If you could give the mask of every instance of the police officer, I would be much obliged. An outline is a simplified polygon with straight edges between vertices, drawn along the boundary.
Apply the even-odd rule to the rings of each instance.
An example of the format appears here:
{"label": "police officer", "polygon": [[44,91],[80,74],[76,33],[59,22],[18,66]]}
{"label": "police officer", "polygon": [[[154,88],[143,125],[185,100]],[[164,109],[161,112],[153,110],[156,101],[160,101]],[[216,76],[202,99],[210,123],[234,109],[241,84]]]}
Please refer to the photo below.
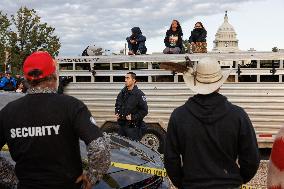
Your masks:
{"label": "police officer", "polygon": [[[58,76],[56,73],[56,63],[47,52],[35,52],[28,57],[25,61],[23,67],[24,74],[30,85],[26,95],[6,105],[0,112],[0,149],[7,142],[11,156],[16,163],[15,168],[17,177],[19,181],[17,189],[80,189],[83,183],[85,189],[90,189],[103,175],[107,171],[110,164],[110,154],[107,141],[98,128],[94,119],[86,106],[79,100],[73,97],[61,94],[57,94],[57,86]],[[89,168],[87,174],[83,174],[81,158],[80,153],[79,138],[84,141],[87,146],[89,164]],[[1,167],[0,171],[0,175],[4,175],[1,171],[10,169]],[[7,165],[2,158],[0,160],[0,165]]]}
{"label": "police officer", "polygon": [[118,95],[116,100],[115,109],[115,115],[119,125],[119,134],[130,138],[134,140],[140,140],[142,136],[142,130],[145,129],[145,124],[142,119],[148,114],[148,108],[145,95],[136,85],[136,74],[132,72],[128,72],[125,77],[125,86]]}

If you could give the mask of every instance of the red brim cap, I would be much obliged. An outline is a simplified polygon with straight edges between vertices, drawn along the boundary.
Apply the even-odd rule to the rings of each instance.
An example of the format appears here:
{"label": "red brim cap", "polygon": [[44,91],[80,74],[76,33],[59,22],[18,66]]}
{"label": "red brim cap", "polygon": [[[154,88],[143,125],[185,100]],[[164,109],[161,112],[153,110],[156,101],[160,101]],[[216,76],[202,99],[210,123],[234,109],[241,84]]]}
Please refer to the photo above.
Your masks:
{"label": "red brim cap", "polygon": [[[48,52],[38,51],[37,51],[28,56],[25,61],[23,65],[23,70],[25,78],[29,80],[36,80],[44,78],[54,73],[56,70],[55,60],[52,57]],[[35,70],[37,70],[41,73],[39,75],[35,76],[34,76],[30,74],[29,73]]]}

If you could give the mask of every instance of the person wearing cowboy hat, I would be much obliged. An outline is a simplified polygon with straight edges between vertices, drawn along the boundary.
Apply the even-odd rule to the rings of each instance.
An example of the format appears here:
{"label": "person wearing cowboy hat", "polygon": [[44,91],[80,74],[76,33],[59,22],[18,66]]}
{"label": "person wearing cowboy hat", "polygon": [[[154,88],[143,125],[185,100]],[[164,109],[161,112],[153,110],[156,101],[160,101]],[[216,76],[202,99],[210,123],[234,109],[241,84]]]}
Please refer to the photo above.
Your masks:
{"label": "person wearing cowboy hat", "polygon": [[169,177],[176,187],[184,189],[201,189],[205,188],[214,189],[227,189],[238,188],[252,179],[258,168],[260,160],[255,132],[251,122],[246,112],[241,108],[229,102],[226,97],[219,93],[219,89],[229,76],[231,70],[222,70],[217,60],[207,57],[199,60],[199,62],[185,72],[183,76],[186,84],[191,90],[197,94],[189,98],[185,104],[175,109],[172,113],[169,121],[166,138],[165,158],[165,167]]}
{"label": "person wearing cowboy hat", "polygon": [[[108,169],[110,164],[110,155],[108,138],[104,137],[87,107],[83,102],[73,97],[61,94],[57,94],[57,88],[58,76],[56,70],[56,62],[49,53],[41,51],[33,53],[27,57],[23,65],[23,72],[30,85],[27,95],[9,103],[0,111],[0,150],[7,143],[12,158],[15,162],[15,172],[19,182],[17,188],[22,189],[82,189],[90,189],[97,181],[101,179]],[[80,151],[79,139],[83,140],[87,146],[88,162],[89,167],[87,173],[83,173]],[[0,175],[12,175],[7,178],[14,178],[12,170],[4,160],[0,158]]]}

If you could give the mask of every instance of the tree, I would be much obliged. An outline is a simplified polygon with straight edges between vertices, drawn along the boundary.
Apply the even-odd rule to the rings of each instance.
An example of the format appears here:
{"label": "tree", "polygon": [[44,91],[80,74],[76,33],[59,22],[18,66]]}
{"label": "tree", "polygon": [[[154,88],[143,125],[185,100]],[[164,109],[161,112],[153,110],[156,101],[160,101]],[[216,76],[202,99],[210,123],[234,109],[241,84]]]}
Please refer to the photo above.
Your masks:
{"label": "tree", "polygon": [[188,48],[189,42],[186,38],[186,40],[183,40],[182,43],[183,46],[182,51],[183,54],[188,52]]}
{"label": "tree", "polygon": [[13,29],[8,36],[8,42],[9,44],[7,50],[9,52],[9,56],[8,61],[12,66],[13,71],[17,73],[21,72],[23,63],[26,57],[33,52],[40,50],[49,52],[53,57],[57,56],[59,52],[61,45],[58,37],[54,34],[55,28],[53,28],[46,23],[42,23],[39,17],[34,9],[29,9],[26,7],[21,7],[16,14],[11,16],[11,21]]}
{"label": "tree", "polygon": [[0,64],[2,68],[0,68],[1,72],[2,71],[4,66],[3,66],[6,60],[6,55],[8,44],[10,32],[9,28],[11,24],[11,23],[6,14],[2,13],[2,11],[0,11]]}

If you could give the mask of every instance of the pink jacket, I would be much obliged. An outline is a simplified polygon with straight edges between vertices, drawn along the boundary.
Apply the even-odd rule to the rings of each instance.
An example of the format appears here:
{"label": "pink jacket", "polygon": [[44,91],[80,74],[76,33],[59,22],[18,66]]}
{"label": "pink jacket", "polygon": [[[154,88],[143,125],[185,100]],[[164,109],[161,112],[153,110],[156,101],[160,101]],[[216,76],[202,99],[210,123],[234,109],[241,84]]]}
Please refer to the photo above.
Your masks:
{"label": "pink jacket", "polygon": [[269,164],[267,179],[267,185],[268,189],[284,189],[284,127],[282,127],[279,132],[275,139],[271,153]]}

